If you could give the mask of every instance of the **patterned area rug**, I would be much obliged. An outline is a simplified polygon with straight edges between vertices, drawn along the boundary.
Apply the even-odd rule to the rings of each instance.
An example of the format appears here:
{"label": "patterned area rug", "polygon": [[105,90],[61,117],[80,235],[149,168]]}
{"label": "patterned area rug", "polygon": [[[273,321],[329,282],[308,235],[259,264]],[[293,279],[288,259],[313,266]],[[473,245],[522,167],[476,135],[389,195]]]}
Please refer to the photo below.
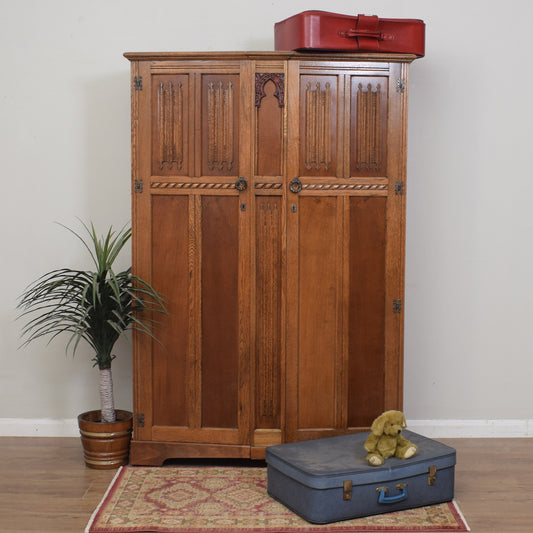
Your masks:
{"label": "patterned area rug", "polygon": [[188,467],[123,467],[117,474],[100,505],[93,515],[84,533],[123,533],[146,532],[169,533],[321,533],[379,532],[384,531],[406,532],[469,531],[468,527],[454,502],[323,525],[310,524],[267,495],[267,468],[248,467]]}

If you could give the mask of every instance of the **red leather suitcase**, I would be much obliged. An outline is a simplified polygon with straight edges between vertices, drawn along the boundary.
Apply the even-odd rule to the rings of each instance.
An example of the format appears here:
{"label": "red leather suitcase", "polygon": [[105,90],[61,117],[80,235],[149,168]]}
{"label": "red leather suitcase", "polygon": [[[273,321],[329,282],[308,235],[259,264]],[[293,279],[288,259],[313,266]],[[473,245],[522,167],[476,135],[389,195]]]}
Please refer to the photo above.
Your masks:
{"label": "red leather suitcase", "polygon": [[321,11],[305,11],[275,24],[275,50],[288,50],[359,51],[393,53],[414,54],[418,56],[424,56],[425,50],[425,25],[422,20],[410,19],[381,19],[376,16],[370,16],[364,15],[352,16]]}

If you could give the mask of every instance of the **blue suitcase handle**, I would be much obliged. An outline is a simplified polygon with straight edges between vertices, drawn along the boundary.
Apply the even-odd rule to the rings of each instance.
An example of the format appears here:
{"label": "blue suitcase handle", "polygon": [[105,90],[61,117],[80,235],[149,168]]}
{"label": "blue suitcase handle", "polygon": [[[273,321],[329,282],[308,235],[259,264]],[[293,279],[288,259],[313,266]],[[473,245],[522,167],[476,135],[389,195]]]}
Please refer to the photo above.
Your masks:
{"label": "blue suitcase handle", "polygon": [[388,487],[380,487],[376,489],[379,492],[378,503],[383,504],[392,504],[400,502],[408,498],[407,487],[407,483],[401,483],[396,486],[396,489],[401,490],[401,493],[395,496],[387,496],[388,491]]}

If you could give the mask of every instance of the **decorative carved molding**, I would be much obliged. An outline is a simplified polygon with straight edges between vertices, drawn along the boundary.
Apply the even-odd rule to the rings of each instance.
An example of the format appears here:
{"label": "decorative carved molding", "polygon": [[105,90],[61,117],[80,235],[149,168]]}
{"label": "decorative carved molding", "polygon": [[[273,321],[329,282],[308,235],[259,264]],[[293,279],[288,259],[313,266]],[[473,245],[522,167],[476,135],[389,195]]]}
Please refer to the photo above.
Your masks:
{"label": "decorative carved molding", "polygon": [[[273,197],[273,200],[269,199],[269,197],[265,197],[262,201],[258,203],[257,209],[263,217],[267,217],[269,221],[273,224],[275,223],[274,215],[280,211],[279,197]],[[274,253],[273,258],[277,257]],[[267,227],[270,227],[270,224],[267,224]]]}
{"label": "decorative carved molding", "polygon": [[281,189],[282,187],[282,183],[273,183],[267,182],[265,183],[255,183],[255,189]]}
{"label": "decorative carved molding", "polygon": [[256,73],[255,78],[255,106],[260,108],[262,99],[266,96],[264,89],[265,86],[268,81],[272,81],[276,87],[274,95],[278,100],[279,108],[284,106],[284,73]]}
{"label": "decorative carved molding", "polygon": [[[235,188],[235,183],[227,183],[183,182],[151,182],[151,188],[156,189],[230,189]],[[282,183],[273,183],[268,182],[264,183],[255,183],[255,189],[264,190],[277,190],[282,188]]]}
{"label": "decorative carved molding", "polygon": [[175,83],[171,81],[159,83],[157,95],[157,106],[158,104],[157,116],[159,136],[159,166],[161,171],[165,168],[177,170],[181,170],[183,163],[183,136],[184,132],[183,115],[183,90],[181,82]]}
{"label": "decorative carved molding", "polygon": [[203,183],[187,182],[154,182],[151,184],[151,188],[160,189],[235,189],[235,183],[209,183],[201,182]]}
{"label": "decorative carved molding", "polygon": [[340,184],[318,183],[314,183],[310,184],[302,184],[302,190],[361,190],[368,191],[366,190],[377,191],[384,191],[388,190],[388,184]]}
{"label": "decorative carved molding", "polygon": [[356,148],[356,160],[355,162],[357,170],[377,170],[381,164],[381,140],[382,138],[380,125],[381,119],[381,87],[378,83],[374,92],[371,84],[368,84],[365,89],[362,84],[358,84],[357,101]]}
{"label": "decorative carved molding", "polygon": [[234,90],[231,81],[224,85],[222,80],[217,83],[209,83],[207,90],[208,139],[207,156],[207,164],[210,171],[216,169],[214,168],[231,170],[233,165],[234,142],[234,126],[233,122]]}
{"label": "decorative carved molding", "polygon": [[315,170],[323,167],[328,170],[331,163],[331,142],[330,138],[331,132],[331,97],[330,84],[326,83],[323,89],[318,81],[313,89],[310,82],[306,85],[305,101],[305,167],[309,170],[314,166]]}
{"label": "decorative carved molding", "polygon": [[281,235],[281,212],[282,204],[281,199],[264,197],[256,204],[257,211],[256,238],[260,246],[257,251],[257,285],[256,298],[257,320],[256,343],[257,349],[258,371],[256,386],[258,391],[256,409],[256,414],[259,421],[274,422],[279,419],[280,401],[280,339],[281,331],[280,300],[281,296],[280,287]]}

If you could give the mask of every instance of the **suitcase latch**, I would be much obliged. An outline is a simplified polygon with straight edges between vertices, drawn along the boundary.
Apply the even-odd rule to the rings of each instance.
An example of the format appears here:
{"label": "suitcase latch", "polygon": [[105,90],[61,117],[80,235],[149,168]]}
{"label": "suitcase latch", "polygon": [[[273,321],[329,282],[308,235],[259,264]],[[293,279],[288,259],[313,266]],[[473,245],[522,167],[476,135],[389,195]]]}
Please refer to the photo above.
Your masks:
{"label": "suitcase latch", "polygon": [[438,468],[434,465],[433,465],[429,467],[428,480],[428,485],[434,485],[436,481],[437,469]]}
{"label": "suitcase latch", "polygon": [[344,501],[351,500],[352,496],[352,481],[350,480],[345,480],[343,483],[343,499]]}

